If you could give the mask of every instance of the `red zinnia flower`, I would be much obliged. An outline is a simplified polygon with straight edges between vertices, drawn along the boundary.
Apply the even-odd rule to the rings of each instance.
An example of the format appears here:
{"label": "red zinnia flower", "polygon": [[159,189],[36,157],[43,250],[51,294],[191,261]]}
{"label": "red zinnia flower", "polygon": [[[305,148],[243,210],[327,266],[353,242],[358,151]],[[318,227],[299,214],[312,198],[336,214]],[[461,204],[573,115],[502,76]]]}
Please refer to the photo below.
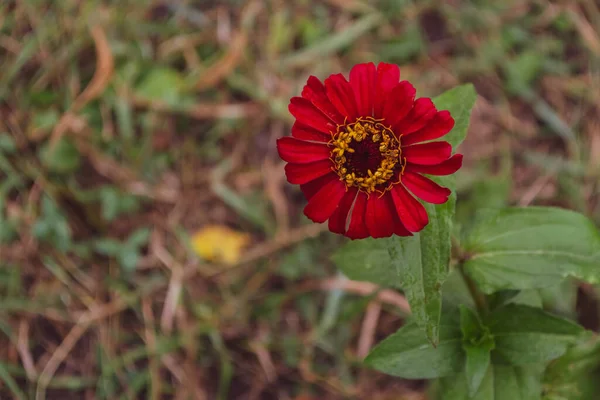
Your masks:
{"label": "red zinnia flower", "polygon": [[438,204],[446,202],[451,192],[423,175],[450,175],[462,166],[462,154],[452,155],[452,146],[446,141],[431,141],[442,137],[453,128],[455,122],[448,111],[437,111],[430,98],[415,99],[416,90],[408,81],[400,81],[400,71],[397,65],[381,63],[376,67],[372,62],[352,67],[349,83],[342,74],[332,75],[323,83],[313,75],[309,78],[301,96],[292,98],[288,109],[297,120],[292,128],[292,136],[278,139],[277,146],[281,158],[289,163],[284,167],[288,181],[293,184],[299,184],[308,202],[303,213],[313,221],[321,224],[329,219],[329,230],[354,239],[370,237],[408,236],[423,229],[428,223],[428,216],[424,207],[413,195],[429,203]]}

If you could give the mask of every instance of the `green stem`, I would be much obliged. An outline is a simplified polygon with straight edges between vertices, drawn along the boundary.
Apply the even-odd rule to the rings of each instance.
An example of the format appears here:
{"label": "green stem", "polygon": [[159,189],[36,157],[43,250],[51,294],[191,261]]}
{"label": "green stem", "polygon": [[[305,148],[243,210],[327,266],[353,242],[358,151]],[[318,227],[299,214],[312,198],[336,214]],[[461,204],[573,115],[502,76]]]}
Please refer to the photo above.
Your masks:
{"label": "green stem", "polygon": [[457,267],[464,281],[475,304],[477,309],[480,314],[485,314],[489,311],[489,307],[484,293],[480,291],[475,282],[464,270],[464,263],[460,262]]}

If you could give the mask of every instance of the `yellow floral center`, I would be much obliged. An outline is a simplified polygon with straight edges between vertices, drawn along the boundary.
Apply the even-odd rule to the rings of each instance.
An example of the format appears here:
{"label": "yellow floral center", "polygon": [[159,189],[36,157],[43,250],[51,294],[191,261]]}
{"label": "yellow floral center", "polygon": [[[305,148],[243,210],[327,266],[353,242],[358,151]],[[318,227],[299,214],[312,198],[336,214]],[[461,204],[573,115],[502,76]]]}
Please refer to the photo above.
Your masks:
{"label": "yellow floral center", "polygon": [[369,117],[360,117],[354,123],[339,125],[329,144],[331,148],[331,159],[334,164],[334,170],[347,187],[355,187],[369,194],[376,191],[382,193],[391,188],[394,183],[390,181],[396,174],[398,169],[403,172],[406,162],[402,157],[400,138],[396,136],[390,128],[383,125],[380,120]]}

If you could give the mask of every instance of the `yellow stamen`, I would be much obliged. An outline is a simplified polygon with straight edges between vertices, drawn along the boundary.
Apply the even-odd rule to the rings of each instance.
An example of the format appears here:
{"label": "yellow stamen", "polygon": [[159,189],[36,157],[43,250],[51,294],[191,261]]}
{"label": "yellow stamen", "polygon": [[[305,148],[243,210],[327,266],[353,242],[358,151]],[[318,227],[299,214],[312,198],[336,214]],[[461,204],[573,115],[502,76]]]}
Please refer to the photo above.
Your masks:
{"label": "yellow stamen", "polygon": [[[390,182],[399,166],[402,175],[406,164],[406,159],[402,157],[400,142],[390,127],[384,126],[380,121],[371,117],[361,118],[350,124],[338,125],[336,133],[332,135],[332,139],[329,143],[332,155],[331,160],[334,164],[334,170],[347,187],[356,187],[360,190],[369,194],[376,191],[382,193],[390,189],[395,183]],[[376,170],[358,171],[353,170],[353,166],[345,154],[352,155],[356,153],[356,144],[360,143],[368,137],[376,144],[381,157],[380,164]],[[360,146],[371,146],[368,143]]]}

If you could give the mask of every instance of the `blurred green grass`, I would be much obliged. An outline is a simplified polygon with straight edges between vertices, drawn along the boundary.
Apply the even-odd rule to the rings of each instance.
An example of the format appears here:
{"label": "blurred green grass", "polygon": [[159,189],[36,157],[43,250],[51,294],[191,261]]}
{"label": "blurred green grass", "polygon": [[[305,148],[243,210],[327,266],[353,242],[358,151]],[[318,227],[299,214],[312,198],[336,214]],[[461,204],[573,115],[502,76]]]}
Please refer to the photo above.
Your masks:
{"label": "blurred green grass", "polygon": [[[562,3],[541,0],[477,1],[340,0],[262,1],[74,1],[14,0],[0,4],[0,386],[0,397],[44,399],[89,398],[265,399],[424,398],[423,383],[400,381],[360,368],[360,344],[378,340],[399,326],[406,313],[391,301],[383,301],[381,313],[367,310],[380,296],[348,284],[337,289],[330,283],[339,281],[327,255],[343,241],[302,217],[303,196],[285,182],[274,139],[289,133],[291,118],[286,109],[290,97],[298,94],[310,73],[322,78],[360,62],[381,61],[400,63],[403,79],[412,80],[420,96],[436,95],[462,82],[474,82],[479,94],[468,139],[461,147],[467,164],[459,175],[458,225],[469,225],[478,210],[512,204],[554,204],[584,212],[600,224],[599,8],[592,0]],[[235,266],[225,266],[201,259],[190,250],[189,236],[208,224],[221,224],[252,235],[252,245]],[[549,304],[559,303],[577,288],[573,285],[565,292],[549,293]],[[365,329],[367,316],[378,321],[376,332]]]}

